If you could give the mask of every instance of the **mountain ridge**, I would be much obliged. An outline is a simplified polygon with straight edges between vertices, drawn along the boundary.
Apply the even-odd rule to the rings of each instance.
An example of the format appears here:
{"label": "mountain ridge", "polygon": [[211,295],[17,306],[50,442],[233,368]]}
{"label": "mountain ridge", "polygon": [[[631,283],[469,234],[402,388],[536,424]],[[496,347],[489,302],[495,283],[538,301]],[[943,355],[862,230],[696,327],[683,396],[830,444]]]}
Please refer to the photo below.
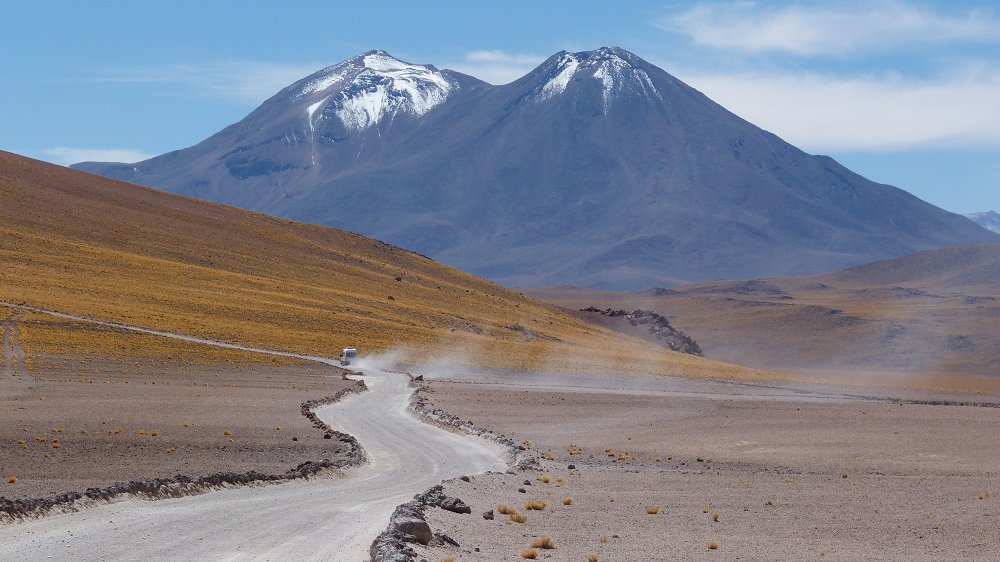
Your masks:
{"label": "mountain ridge", "polygon": [[[272,97],[244,119],[195,146],[131,165],[84,163],[75,167],[112,177],[279,216],[342,228],[412,249],[440,261],[509,286],[572,284],[612,288],[670,286],[708,279],[818,273],[950,244],[1000,241],[999,237],[898,189],[868,181],[825,156],[811,156],[733,114],[694,89],[628,51],[606,47],[594,51],[557,53],[520,79],[495,87],[470,76],[400,61],[374,50],[309,76]],[[395,76],[359,68],[357,61],[368,59],[405,75],[397,88]],[[351,100],[388,99],[379,109]],[[326,77],[349,67],[351,81]],[[443,83],[455,84],[442,99],[437,89]],[[287,97],[308,89],[308,97],[289,102]],[[423,95],[435,104],[412,104]],[[309,88],[318,79],[326,89]]]}
{"label": "mountain ridge", "polygon": [[984,212],[972,213],[965,215],[965,216],[990,231],[1000,233],[1000,214],[995,211],[988,211]]}

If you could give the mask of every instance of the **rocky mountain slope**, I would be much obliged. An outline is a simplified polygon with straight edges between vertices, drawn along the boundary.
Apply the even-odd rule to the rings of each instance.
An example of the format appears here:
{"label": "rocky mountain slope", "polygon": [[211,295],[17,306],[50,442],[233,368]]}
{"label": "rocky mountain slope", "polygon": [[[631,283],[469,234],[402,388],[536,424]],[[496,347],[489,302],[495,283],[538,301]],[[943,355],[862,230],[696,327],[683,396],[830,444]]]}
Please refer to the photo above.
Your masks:
{"label": "rocky mountain slope", "polygon": [[965,218],[936,208],[896,188],[871,182],[826,157],[809,155],[738,117],[655,66],[620,48],[603,48],[595,51],[555,54],[521,79],[498,87],[455,72],[402,62],[381,51],[369,52],[323,70],[283,89],[244,119],[194,146],[135,164],[80,163],[79,168],[136,183],[284,217],[343,228],[417,251],[440,261],[509,286],[570,284],[614,288],[668,286],[708,279],[816,273],[951,244],[1000,241]]}

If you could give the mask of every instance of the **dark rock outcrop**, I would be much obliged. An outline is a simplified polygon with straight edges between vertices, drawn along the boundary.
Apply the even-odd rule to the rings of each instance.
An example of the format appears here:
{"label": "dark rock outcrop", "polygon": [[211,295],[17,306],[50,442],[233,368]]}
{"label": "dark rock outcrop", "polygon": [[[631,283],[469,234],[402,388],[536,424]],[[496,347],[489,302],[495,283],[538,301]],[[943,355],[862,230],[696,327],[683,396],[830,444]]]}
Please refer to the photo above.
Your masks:
{"label": "dark rock outcrop", "polygon": [[680,352],[700,356],[704,356],[700,346],[690,337],[683,332],[671,326],[665,317],[653,311],[637,309],[633,311],[615,310],[609,308],[602,310],[592,306],[580,310],[584,312],[598,313],[606,317],[626,319],[632,326],[647,326],[649,331],[663,347]]}

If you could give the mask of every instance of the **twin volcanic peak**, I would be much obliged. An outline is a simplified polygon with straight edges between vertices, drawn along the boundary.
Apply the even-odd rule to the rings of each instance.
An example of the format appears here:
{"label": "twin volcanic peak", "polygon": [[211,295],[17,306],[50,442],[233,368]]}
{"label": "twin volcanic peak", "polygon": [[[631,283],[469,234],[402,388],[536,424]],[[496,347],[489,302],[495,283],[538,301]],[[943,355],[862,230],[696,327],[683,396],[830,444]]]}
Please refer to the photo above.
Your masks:
{"label": "twin volcanic peak", "polygon": [[464,74],[400,61],[381,51],[371,51],[320,71],[282,90],[246,117],[195,146],[135,164],[82,163],[77,168],[162,189],[284,217],[343,228],[398,245],[508,286],[576,285],[620,289],[668,286],[715,278],[740,278],[819,273],[951,244],[1000,241],[1000,236],[894,188],[869,181],[827,157],[809,155],[733,114],[684,83],[626,50],[606,47],[592,52],[558,52],[519,80],[495,86]]}

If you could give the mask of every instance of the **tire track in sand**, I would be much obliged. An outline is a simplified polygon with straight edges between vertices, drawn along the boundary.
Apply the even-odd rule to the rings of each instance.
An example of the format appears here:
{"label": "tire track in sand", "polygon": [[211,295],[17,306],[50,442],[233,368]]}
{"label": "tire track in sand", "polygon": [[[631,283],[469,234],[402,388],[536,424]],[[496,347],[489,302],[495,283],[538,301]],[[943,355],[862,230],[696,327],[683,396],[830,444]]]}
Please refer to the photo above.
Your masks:
{"label": "tire track in sand", "polygon": [[25,354],[20,344],[20,336],[19,321],[24,316],[24,311],[20,309],[14,309],[4,320],[0,321],[0,325],[3,329],[2,339],[3,355],[3,373],[7,376],[15,376],[27,374],[24,366]]}

